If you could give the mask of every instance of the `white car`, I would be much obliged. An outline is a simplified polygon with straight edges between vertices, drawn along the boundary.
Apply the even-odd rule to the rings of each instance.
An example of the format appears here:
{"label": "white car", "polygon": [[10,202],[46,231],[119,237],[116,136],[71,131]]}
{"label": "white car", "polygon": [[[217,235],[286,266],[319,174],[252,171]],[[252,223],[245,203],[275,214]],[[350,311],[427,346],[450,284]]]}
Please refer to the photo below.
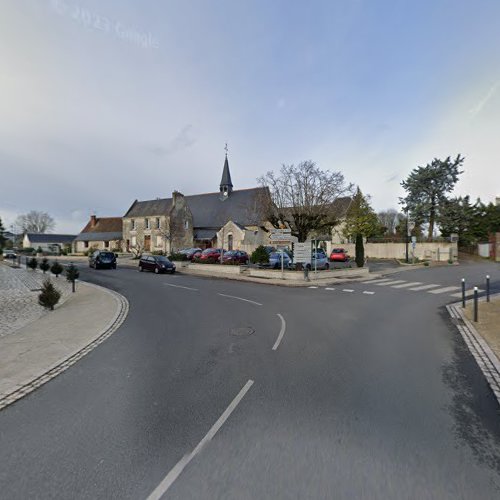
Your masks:
{"label": "white car", "polygon": [[3,258],[6,259],[13,259],[13,260],[17,258],[17,254],[12,250],[4,250],[3,253]]}

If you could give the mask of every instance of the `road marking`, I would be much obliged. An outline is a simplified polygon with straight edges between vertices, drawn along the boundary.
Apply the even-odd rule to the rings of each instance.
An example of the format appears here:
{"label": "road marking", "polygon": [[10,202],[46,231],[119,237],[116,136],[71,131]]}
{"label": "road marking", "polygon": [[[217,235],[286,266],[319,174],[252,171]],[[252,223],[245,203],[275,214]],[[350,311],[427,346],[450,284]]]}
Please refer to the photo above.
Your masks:
{"label": "road marking", "polygon": [[345,289],[341,290],[344,292],[351,293],[355,291],[352,289]]}
{"label": "road marking", "polygon": [[422,285],[422,282],[408,282],[410,283],[405,283],[397,285],[392,286],[392,288],[396,288],[396,289],[409,287],[418,285]]}
{"label": "road marking", "polygon": [[247,302],[252,303],[259,306],[262,306],[262,304],[251,300],[235,296],[218,293],[218,295],[229,298],[231,298]]}
{"label": "road marking", "polygon": [[315,286],[310,286],[308,288],[312,289],[316,289],[319,287]]}
{"label": "road marking", "polygon": [[184,286],[172,284],[170,283],[164,283],[164,285],[173,287],[185,289],[194,291],[198,291],[198,289]]}
{"label": "road marking", "polygon": [[324,289],[327,290],[331,291],[335,290],[335,288],[327,287]]}
{"label": "road marking", "polygon": [[155,489],[147,498],[147,500],[160,500],[191,461],[213,438],[218,431],[236,408],[253,384],[254,380],[248,380],[244,387],[240,391],[227,408],[191,453],[185,455],[170,471]]}
{"label": "road marking", "polygon": [[363,291],[363,295],[364,294],[372,295],[376,293],[375,292],[371,291]]}
{"label": "road marking", "polygon": [[[465,291],[465,296],[469,296],[474,294],[474,289],[470,289]],[[450,294],[450,296],[458,298],[461,298],[462,296],[462,292],[457,292],[459,293]],[[478,289],[478,293],[484,292],[484,290]]]}
{"label": "road marking", "polygon": [[284,335],[286,328],[286,324],[285,320],[282,315],[278,313],[277,316],[280,318],[281,322],[281,329],[276,341],[273,347],[272,346],[272,350],[277,350],[278,347]]}
{"label": "road marking", "polygon": [[407,281],[405,280],[392,280],[394,281],[390,281],[382,283],[378,283],[377,286],[386,286],[393,285],[401,283],[405,283]]}
{"label": "road marking", "polygon": [[425,285],[416,287],[414,288],[410,288],[410,290],[415,291],[427,290],[431,288],[435,288],[440,286],[442,285],[434,284],[428,284],[430,285]]}
{"label": "road marking", "polygon": [[359,283],[368,284],[379,283],[383,282],[390,281],[393,279],[391,278],[386,278],[384,279],[378,279],[372,280],[362,281]]}
{"label": "road marking", "polygon": [[448,292],[453,291],[460,289],[460,287],[454,286],[448,286],[450,287],[441,288],[433,290],[430,290],[426,293],[436,294],[440,294]]}

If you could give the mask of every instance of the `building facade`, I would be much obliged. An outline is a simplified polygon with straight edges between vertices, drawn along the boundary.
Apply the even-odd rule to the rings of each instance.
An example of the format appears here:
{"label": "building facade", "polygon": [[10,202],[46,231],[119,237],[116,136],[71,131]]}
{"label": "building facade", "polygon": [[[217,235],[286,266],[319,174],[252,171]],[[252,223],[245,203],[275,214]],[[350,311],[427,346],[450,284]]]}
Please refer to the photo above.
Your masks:
{"label": "building facade", "polygon": [[73,252],[78,253],[84,253],[94,249],[116,251],[114,252],[122,251],[123,247],[122,234],[122,217],[99,217],[92,215],[89,221],[79,234],[78,234],[73,242]]}

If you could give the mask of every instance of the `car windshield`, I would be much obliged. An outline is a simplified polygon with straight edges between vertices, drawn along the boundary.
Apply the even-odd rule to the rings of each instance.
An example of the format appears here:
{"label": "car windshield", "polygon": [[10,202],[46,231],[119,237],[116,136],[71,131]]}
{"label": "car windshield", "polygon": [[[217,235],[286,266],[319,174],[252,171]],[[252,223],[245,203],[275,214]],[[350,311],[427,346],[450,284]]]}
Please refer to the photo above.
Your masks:
{"label": "car windshield", "polygon": [[100,252],[99,257],[108,259],[109,258],[113,258],[114,256],[114,254],[110,252]]}
{"label": "car windshield", "polygon": [[342,253],[345,251],[342,249],[335,248],[337,249],[333,249],[332,253]]}
{"label": "car windshield", "polygon": [[225,256],[236,256],[238,254],[237,251],[227,251],[226,253],[225,251]]}
{"label": "car windshield", "polygon": [[210,248],[205,250],[201,253],[204,255],[207,255],[212,253],[217,252],[217,250],[212,248]]}
{"label": "car windshield", "polygon": [[164,256],[156,256],[155,258],[157,262],[167,263],[170,262],[168,258]]}

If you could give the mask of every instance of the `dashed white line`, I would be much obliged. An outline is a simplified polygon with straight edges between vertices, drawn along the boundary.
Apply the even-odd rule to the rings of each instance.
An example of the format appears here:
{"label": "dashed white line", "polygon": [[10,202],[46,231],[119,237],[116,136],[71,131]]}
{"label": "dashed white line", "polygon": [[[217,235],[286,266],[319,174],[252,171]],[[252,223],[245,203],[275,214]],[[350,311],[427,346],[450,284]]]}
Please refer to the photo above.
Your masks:
{"label": "dashed white line", "polygon": [[412,291],[416,291],[427,290],[431,288],[435,288],[441,286],[437,284],[428,284],[430,285],[425,285],[412,288],[409,289]]}
{"label": "dashed white line", "polygon": [[255,301],[239,297],[235,296],[218,293],[219,296],[221,296],[247,302],[260,306],[262,306],[262,304]]}
{"label": "dashed white line", "polygon": [[173,287],[190,290],[194,291],[198,291],[198,289],[184,286],[172,284],[170,283],[164,283],[164,285],[168,286]]}
{"label": "dashed white line", "polygon": [[383,282],[392,281],[392,278],[385,278],[383,279],[377,279],[373,280],[361,281],[361,283],[366,284],[370,284],[379,283]]}
{"label": "dashed white line", "polygon": [[185,455],[170,471],[155,489],[147,498],[147,500],[160,500],[194,457],[211,441],[218,431],[236,408],[253,384],[254,380],[248,380],[244,387],[240,391],[227,408],[191,453]]}
{"label": "dashed white line", "polygon": [[353,293],[355,291],[352,289],[344,289],[341,291],[349,293]]}
{"label": "dashed white line", "polygon": [[405,283],[392,286],[392,288],[400,289],[401,288],[405,288],[413,286],[422,285],[422,282],[408,282],[410,283]]}
{"label": "dashed white line", "polygon": [[448,287],[431,290],[430,290],[426,293],[435,294],[440,294],[452,291],[455,291],[459,289],[461,287],[454,286],[450,286]]}
{"label": "dashed white line", "polygon": [[372,291],[363,291],[363,294],[372,295],[376,293]]}
{"label": "dashed white line", "polygon": [[331,291],[335,290],[335,288],[327,287],[324,289],[327,290]]}
{"label": "dashed white line", "polygon": [[273,347],[272,346],[272,350],[276,350],[278,348],[281,341],[284,335],[286,328],[286,324],[285,320],[282,315],[278,313],[277,316],[280,318],[281,322],[281,329],[276,341]]}
{"label": "dashed white line", "polygon": [[312,289],[316,289],[319,287],[315,286],[310,286],[308,288]]}
{"label": "dashed white line", "polygon": [[394,281],[382,282],[375,284],[378,286],[386,286],[393,285],[401,283],[405,283],[407,281],[405,280],[392,280]]}

